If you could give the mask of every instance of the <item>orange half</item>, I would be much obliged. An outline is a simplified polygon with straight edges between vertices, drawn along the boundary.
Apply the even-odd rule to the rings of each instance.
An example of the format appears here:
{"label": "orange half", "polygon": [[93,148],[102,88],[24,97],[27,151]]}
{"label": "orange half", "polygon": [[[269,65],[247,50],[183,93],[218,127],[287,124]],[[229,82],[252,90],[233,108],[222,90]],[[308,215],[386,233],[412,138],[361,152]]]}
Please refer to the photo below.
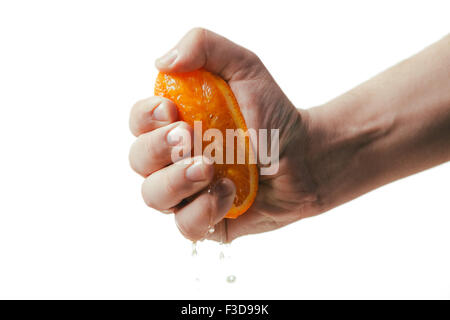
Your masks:
{"label": "orange half", "polygon": [[[203,132],[212,128],[220,130],[223,138],[223,164],[215,163],[215,172],[212,185],[223,177],[229,178],[236,185],[236,194],[233,205],[227,214],[225,218],[236,218],[247,211],[254,201],[257,193],[258,185],[258,170],[254,160],[253,150],[248,136],[243,137],[245,143],[239,143],[239,139],[234,139],[234,163],[227,163],[226,154],[227,147],[226,130],[230,129],[234,130],[241,129],[247,133],[246,124],[236,99],[231,89],[223,79],[205,70],[202,69],[185,73],[166,73],[160,72],[157,77],[155,87],[155,95],[162,96],[171,100],[177,105],[181,120],[194,127],[194,121],[201,121]],[[236,157],[239,152],[246,155],[244,163],[239,164]],[[214,141],[202,141],[202,151],[208,145]]]}

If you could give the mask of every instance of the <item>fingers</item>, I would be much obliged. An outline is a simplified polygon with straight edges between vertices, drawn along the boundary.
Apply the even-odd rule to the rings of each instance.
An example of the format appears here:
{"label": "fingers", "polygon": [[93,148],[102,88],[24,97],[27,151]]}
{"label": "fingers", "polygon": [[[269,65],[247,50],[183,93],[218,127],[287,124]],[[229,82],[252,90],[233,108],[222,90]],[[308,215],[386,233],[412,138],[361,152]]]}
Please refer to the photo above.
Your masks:
{"label": "fingers", "polygon": [[212,162],[201,156],[199,157],[183,160],[155,172],[148,177],[144,182],[142,186],[142,193],[145,203],[149,206],[158,210],[167,210],[179,204],[184,199],[197,193],[206,187],[212,180],[214,173],[214,168]]}
{"label": "fingers", "polygon": [[144,133],[169,124],[177,120],[178,118],[178,112],[175,104],[170,100],[160,97],[155,96],[140,101],[135,104],[131,110],[129,123],[131,132],[136,136],[138,136]]}
{"label": "fingers", "polygon": [[140,135],[130,149],[129,161],[131,166],[136,172],[145,177],[162,168],[185,157],[190,155],[192,143],[193,131],[191,127],[186,122],[177,122]]}
{"label": "fingers", "polygon": [[211,192],[204,192],[191,202],[180,209],[176,211],[175,217],[176,223],[181,233],[187,238],[193,241],[204,239],[208,235],[208,231],[223,219],[232,206],[235,196],[236,190],[234,184],[228,179],[222,179],[216,184]]}
{"label": "fingers", "polygon": [[156,66],[159,70],[169,72],[184,72],[196,70],[202,67],[220,76],[227,81],[245,79],[265,68],[261,68],[262,64],[255,54],[223,37],[208,30],[200,28],[195,28],[186,34],[176,46],[164,56],[156,61]]}
{"label": "fingers", "polygon": [[206,239],[217,241],[225,243],[230,243],[237,238],[246,235],[268,231],[274,229],[277,223],[275,219],[271,219],[268,223],[267,215],[259,213],[251,208],[249,211],[235,219],[223,219],[215,228],[215,232],[207,235]]}

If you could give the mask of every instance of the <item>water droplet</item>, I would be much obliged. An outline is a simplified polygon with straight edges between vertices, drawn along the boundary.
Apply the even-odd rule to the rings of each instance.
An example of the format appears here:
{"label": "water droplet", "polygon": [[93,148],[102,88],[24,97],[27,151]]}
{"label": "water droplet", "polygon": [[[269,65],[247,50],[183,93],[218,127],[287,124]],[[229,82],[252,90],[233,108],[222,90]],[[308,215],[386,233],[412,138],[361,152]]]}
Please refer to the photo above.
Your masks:
{"label": "water droplet", "polygon": [[222,262],[225,258],[224,245],[224,242],[220,241],[219,244],[220,251],[219,256],[219,258]]}
{"label": "water droplet", "polygon": [[212,227],[207,231],[211,234],[215,232],[215,231],[214,227]]}
{"label": "water droplet", "polygon": [[227,282],[230,283],[234,283],[236,280],[236,276],[232,275],[229,275],[226,279]]}
{"label": "water droplet", "polygon": [[195,241],[193,242],[192,243],[192,251],[191,255],[193,256],[197,256],[198,255],[197,246],[197,242]]}

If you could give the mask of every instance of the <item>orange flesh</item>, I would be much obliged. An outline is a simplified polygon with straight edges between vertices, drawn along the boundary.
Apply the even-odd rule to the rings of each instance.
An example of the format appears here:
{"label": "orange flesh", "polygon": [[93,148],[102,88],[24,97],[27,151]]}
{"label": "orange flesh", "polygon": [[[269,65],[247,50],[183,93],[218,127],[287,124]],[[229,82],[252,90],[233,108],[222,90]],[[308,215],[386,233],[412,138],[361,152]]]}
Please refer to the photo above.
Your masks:
{"label": "orange flesh", "polygon": [[[224,147],[222,164],[215,163],[215,172],[212,185],[221,178],[226,177],[233,181],[236,187],[236,196],[232,207],[227,214],[226,218],[235,218],[247,211],[256,197],[258,181],[258,173],[256,164],[251,163],[250,159],[254,159],[248,137],[245,138],[245,144],[239,143],[239,139],[234,139],[234,159],[233,164],[226,164],[226,129],[241,129],[246,133],[247,127],[236,100],[228,84],[222,79],[205,70],[201,69],[192,72],[182,73],[166,73],[160,72],[156,80],[155,89],[155,95],[163,96],[173,101],[177,105],[181,120],[194,127],[194,121],[201,121],[203,133],[208,129],[212,128],[219,129],[222,134]],[[245,154],[245,164],[237,164],[237,155],[239,147]],[[213,141],[202,141],[202,151],[208,145]]]}

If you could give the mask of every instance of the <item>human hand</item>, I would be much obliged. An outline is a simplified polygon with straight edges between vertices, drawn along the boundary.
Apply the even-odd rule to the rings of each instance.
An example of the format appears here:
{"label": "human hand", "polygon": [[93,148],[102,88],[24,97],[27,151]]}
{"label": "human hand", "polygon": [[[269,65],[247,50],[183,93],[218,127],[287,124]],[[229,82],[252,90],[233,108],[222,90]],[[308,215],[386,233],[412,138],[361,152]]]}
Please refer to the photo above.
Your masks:
{"label": "human hand", "polygon": [[[177,128],[192,130],[186,123],[178,121],[177,109],[174,103],[161,97],[154,97],[138,102],[131,111],[130,124],[131,130],[138,138],[131,148],[130,155],[130,162],[133,169],[146,178],[142,187],[142,194],[147,205],[161,211],[174,212],[177,225],[183,235],[193,241],[205,238],[228,242],[242,235],[263,232],[278,228],[317,212],[317,198],[314,191],[315,186],[308,172],[308,166],[305,158],[307,153],[307,111],[297,110],[283,93],[260,60],[254,53],[210,31],[202,29],[192,29],[171,51],[155,62],[159,71],[172,72],[187,72],[202,68],[218,75],[228,82],[239,104],[248,128],[259,129],[279,129],[279,171],[272,175],[260,176],[258,194],[254,203],[247,212],[236,219],[224,219],[225,215],[231,207],[235,193],[235,188],[231,180],[225,179],[211,192],[204,190],[213,177],[213,165],[198,158],[194,164],[171,164],[171,150],[178,141]],[[214,226],[216,232],[210,234],[208,230]]]}
{"label": "human hand", "polygon": [[[450,35],[414,56],[344,94],[321,106],[306,110],[297,110],[282,92],[256,55],[224,38],[205,29],[193,29],[167,54],[155,63],[159,70],[170,72],[188,72],[202,67],[227,81],[237,100],[249,129],[279,129],[279,171],[272,175],[260,176],[258,193],[255,201],[246,213],[235,219],[223,219],[234,199],[235,188],[230,180],[221,181],[216,189],[209,192],[205,191],[213,176],[213,166],[207,162],[174,166],[170,159],[172,145],[178,141],[172,134],[177,127],[192,130],[186,123],[177,122],[178,115],[175,103],[160,97],[153,97],[136,104],[131,113],[130,124],[132,132],[139,137],[130,152],[130,162],[135,171],[146,177],[142,190],[145,202],[150,206],[161,211],[174,212],[177,225],[186,238],[197,240],[205,238],[221,241],[231,241],[239,236],[272,230],[303,218],[319,214],[390,182],[448,161],[450,157],[450,97],[448,72],[450,64]],[[212,226],[223,232],[207,233]]]}

